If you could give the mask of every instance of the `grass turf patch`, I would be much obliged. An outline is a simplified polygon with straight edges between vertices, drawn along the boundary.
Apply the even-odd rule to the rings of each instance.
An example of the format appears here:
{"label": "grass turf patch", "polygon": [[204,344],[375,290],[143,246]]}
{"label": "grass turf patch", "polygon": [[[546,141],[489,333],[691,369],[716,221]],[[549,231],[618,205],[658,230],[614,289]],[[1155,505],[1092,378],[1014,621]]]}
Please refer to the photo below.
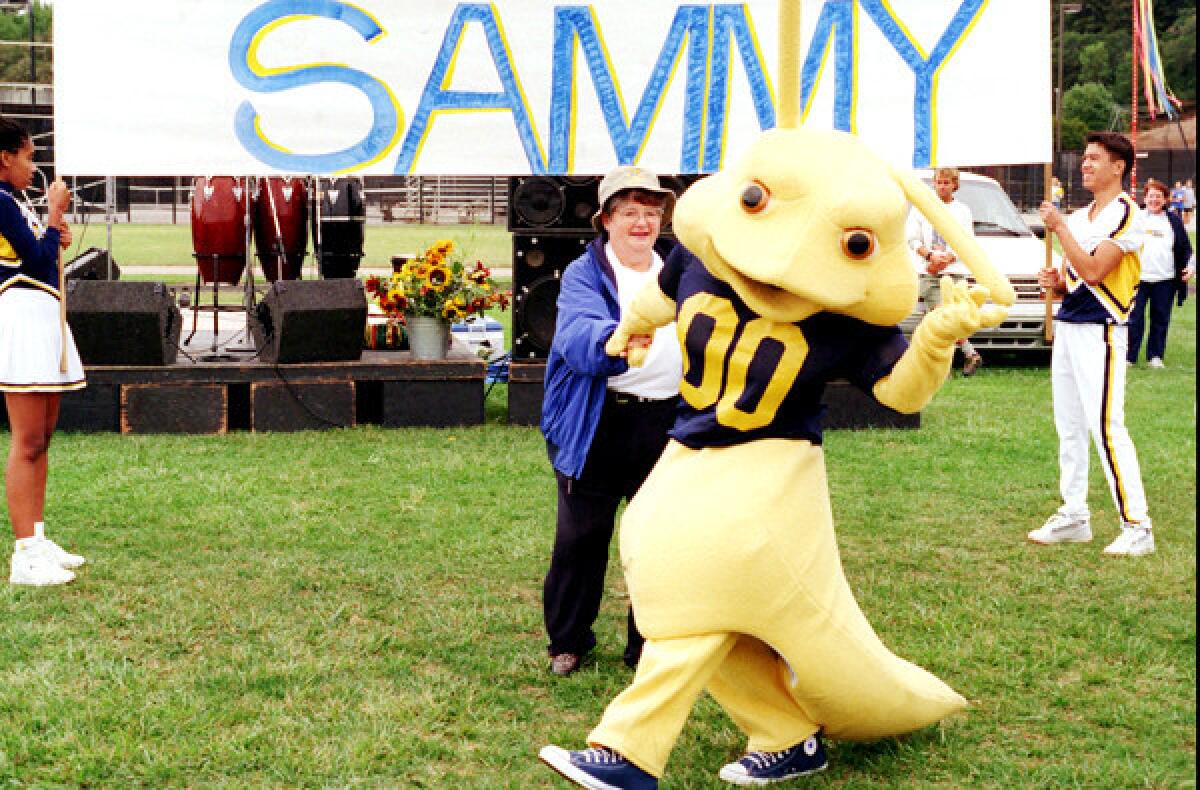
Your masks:
{"label": "grass turf patch", "polygon": [[[52,447],[47,519],[49,534],[90,559],[76,583],[57,589],[0,588],[0,782],[21,786],[548,788],[565,786],[535,758],[548,741],[577,749],[609,700],[630,681],[620,659],[626,600],[614,555],[594,657],[568,681],[548,674],[539,595],[554,533],[554,483],[537,430],[504,425],[502,384],[489,397],[487,426],[442,430],[360,428],[307,433],[172,437],[63,434]],[[805,787],[1170,787],[1195,786],[1195,301],[1175,313],[1166,370],[1130,370],[1126,418],[1139,452],[1159,545],[1157,554],[1137,559],[1106,559],[1099,551],[1118,529],[1114,507],[1094,462],[1090,497],[1097,540],[1087,545],[1037,548],[1023,538],[1059,504],[1048,369],[991,364],[973,378],[948,381],[914,431],[830,432],[825,442],[832,501],[846,574],[863,610],[890,649],[938,674],[972,701],[970,710],[907,738],[830,745],[831,768]],[[743,748],[738,731],[710,700],[701,700],[676,747],[663,788],[718,788],[715,771]]]}

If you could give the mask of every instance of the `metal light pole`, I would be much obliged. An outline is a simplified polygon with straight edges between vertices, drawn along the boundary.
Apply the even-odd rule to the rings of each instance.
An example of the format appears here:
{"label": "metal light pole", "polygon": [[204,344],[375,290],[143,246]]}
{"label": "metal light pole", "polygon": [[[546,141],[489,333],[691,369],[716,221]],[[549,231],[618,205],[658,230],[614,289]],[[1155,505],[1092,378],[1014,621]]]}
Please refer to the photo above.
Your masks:
{"label": "metal light pole", "polygon": [[1063,51],[1064,15],[1081,12],[1083,3],[1064,3],[1060,2],[1058,6],[1058,64],[1057,81],[1055,89],[1055,131],[1054,150],[1056,162],[1058,154],[1061,150],[1061,107],[1063,88]]}
{"label": "metal light pole", "polygon": [[34,0],[29,0],[28,10],[30,53],[30,61],[31,105],[36,105],[36,89],[37,77],[36,70],[35,23]]}

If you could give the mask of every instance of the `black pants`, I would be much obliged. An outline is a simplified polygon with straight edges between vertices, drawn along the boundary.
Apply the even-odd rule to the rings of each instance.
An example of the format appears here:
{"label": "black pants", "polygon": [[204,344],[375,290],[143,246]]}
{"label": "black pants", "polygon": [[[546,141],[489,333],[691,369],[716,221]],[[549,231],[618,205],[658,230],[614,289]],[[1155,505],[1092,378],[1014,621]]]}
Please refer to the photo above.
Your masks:
{"label": "black pants", "polygon": [[[584,655],[597,644],[592,627],[599,612],[617,509],[622,499],[631,499],[654,466],[668,441],[667,433],[674,420],[677,398],[665,401],[620,403],[611,392],[608,396],[580,478],[574,480],[556,472],[558,499],[555,542],[543,592],[544,617],[549,640],[549,652]],[[643,639],[637,628],[631,607],[627,625],[627,644],[624,656],[627,665],[634,666],[640,656]]]}
{"label": "black pants", "polygon": [[1147,359],[1164,358],[1171,313],[1177,285],[1173,279],[1159,282],[1139,282],[1133,309],[1129,320],[1127,358],[1129,362],[1136,362],[1145,330],[1145,321],[1144,314],[1148,304],[1150,315],[1149,329],[1145,355]]}

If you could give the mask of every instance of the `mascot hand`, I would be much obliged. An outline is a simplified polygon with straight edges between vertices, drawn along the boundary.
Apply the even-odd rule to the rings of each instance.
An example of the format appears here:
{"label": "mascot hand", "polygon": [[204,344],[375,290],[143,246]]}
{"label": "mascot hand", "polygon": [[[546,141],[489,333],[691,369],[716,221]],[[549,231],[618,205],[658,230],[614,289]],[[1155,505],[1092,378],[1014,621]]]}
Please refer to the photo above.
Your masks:
{"label": "mascot hand", "polygon": [[950,277],[943,277],[940,282],[942,301],[941,306],[927,313],[917,331],[935,347],[951,347],[959,340],[970,336],[981,328],[998,326],[1008,314],[1007,309],[994,304],[986,305],[989,293],[986,288],[979,286],[967,287],[966,283],[955,283]]}
{"label": "mascot hand", "polygon": [[641,334],[632,334],[621,324],[614,332],[605,345],[605,353],[610,356],[626,358],[631,367],[641,367],[644,363],[653,339],[653,335]]}
{"label": "mascot hand", "polygon": [[627,328],[621,323],[614,331],[608,340],[605,345],[605,353],[611,357],[622,357],[626,356],[631,336]]}

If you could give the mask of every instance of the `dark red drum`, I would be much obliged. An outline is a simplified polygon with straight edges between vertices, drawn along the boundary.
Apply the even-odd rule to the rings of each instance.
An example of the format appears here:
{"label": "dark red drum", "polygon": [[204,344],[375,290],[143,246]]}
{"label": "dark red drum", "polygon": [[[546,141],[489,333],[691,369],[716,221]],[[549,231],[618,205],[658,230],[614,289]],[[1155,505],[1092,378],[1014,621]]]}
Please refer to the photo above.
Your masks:
{"label": "dark red drum", "polygon": [[327,279],[355,277],[364,253],[364,236],[366,213],[362,181],[356,177],[341,177],[331,182],[318,178],[313,217],[314,246],[318,249],[318,263],[322,278]]}
{"label": "dark red drum", "polygon": [[267,281],[300,279],[308,241],[307,217],[308,213],[308,197],[305,180],[299,177],[258,179],[255,190],[253,213],[253,226],[256,254]]}
{"label": "dark red drum", "polygon": [[239,282],[246,265],[246,192],[244,180],[228,176],[201,176],[194,179],[191,203],[191,226],[194,252],[202,279],[206,283],[214,282],[235,285]]}

